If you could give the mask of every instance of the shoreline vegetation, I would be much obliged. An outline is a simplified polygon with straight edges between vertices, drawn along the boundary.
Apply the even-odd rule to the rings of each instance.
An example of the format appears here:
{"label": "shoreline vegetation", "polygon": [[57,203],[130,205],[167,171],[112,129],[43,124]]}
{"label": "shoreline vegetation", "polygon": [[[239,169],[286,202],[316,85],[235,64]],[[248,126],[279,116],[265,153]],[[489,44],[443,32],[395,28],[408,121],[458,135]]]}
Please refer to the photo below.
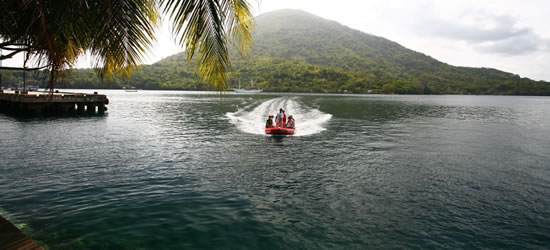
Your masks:
{"label": "shoreline vegetation", "polygon": [[[301,66],[287,62],[281,62],[288,70],[273,72],[267,75],[257,71],[247,71],[253,78],[262,80],[255,84],[255,88],[261,89],[265,92],[298,93],[333,93],[356,94],[423,94],[444,95],[448,94],[481,95],[517,95],[550,96],[550,83],[542,81],[535,81],[514,75],[504,80],[492,80],[474,79],[470,82],[452,82],[444,80],[439,81],[435,80],[424,82],[417,80],[406,81],[400,79],[384,81],[362,81],[351,74],[332,69],[319,69],[310,65],[301,65],[310,68],[303,71],[295,71],[291,69]],[[153,90],[220,91],[209,83],[202,81],[192,71],[177,67],[170,67],[171,62],[160,62],[156,64],[144,66],[128,78],[115,77],[101,81],[93,69],[77,69],[73,71],[57,83],[57,87],[63,89],[130,89]],[[2,88],[14,88],[21,84],[23,72],[1,71],[3,77]],[[26,76],[26,84],[43,88],[47,86],[47,72],[35,72]],[[230,79],[227,88],[222,91],[230,91],[238,86],[238,80]],[[277,77],[272,74],[286,75],[284,77]]]}
{"label": "shoreline vegetation", "polygon": [[[432,95],[449,95],[494,96],[539,96],[543,97],[550,96],[550,93],[544,94],[533,94],[528,92],[519,94],[488,93],[400,93],[392,92],[388,93],[384,92],[375,92],[374,90],[369,93],[355,93],[350,91],[346,92],[335,92],[325,91],[321,92],[303,91],[288,91],[266,90],[259,93],[253,93],[258,95],[269,94],[310,94],[314,95],[318,94],[321,95],[325,94],[330,95],[374,95]],[[117,90],[129,92],[150,91],[193,91],[219,93],[234,93],[232,85],[229,89],[220,90],[210,87],[207,82],[206,87],[196,89],[174,88],[144,88],[134,87],[133,85],[125,86],[103,86],[105,85],[94,86],[74,87],[74,85],[70,84],[57,87],[56,90],[62,91],[71,90],[80,90],[84,91],[89,90]],[[6,89],[16,89],[18,87],[10,86]],[[45,90],[41,85],[39,91]]]}

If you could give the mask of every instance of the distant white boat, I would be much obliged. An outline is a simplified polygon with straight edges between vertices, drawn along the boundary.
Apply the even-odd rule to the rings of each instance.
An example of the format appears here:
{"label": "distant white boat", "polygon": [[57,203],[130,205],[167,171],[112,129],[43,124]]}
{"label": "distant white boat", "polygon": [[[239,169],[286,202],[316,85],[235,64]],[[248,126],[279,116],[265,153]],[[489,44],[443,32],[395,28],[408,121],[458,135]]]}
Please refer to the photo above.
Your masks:
{"label": "distant white boat", "polygon": [[122,88],[126,91],[124,92],[138,92],[138,89],[134,88],[136,87],[132,87],[128,88],[124,87]]}
{"label": "distant white boat", "polygon": [[[234,92],[239,93],[259,93],[263,91],[264,90],[258,89],[241,89],[240,83],[240,79],[239,82],[239,88],[237,89],[233,89]],[[252,79],[251,81],[251,87],[253,86]]]}
{"label": "distant white boat", "polygon": [[233,89],[234,92],[241,93],[258,93],[262,92],[262,90],[248,89]]}

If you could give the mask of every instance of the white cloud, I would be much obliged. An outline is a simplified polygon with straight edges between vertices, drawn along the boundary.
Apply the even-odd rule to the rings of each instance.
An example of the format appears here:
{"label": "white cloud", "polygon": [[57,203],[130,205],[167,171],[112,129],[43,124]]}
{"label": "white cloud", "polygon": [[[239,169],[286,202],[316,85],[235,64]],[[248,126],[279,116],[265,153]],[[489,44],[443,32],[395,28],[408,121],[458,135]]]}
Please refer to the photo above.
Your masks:
{"label": "white cloud", "polygon": [[423,16],[422,21],[417,22],[415,29],[421,31],[417,33],[424,36],[445,38],[450,40],[467,42],[472,48],[481,53],[492,53],[506,55],[522,55],[545,50],[546,46],[550,41],[544,39],[535,33],[532,28],[522,27],[516,17],[508,15],[496,15],[480,10],[462,12],[451,18],[441,18],[430,14]]}
{"label": "white cloud", "polygon": [[538,51],[544,51],[546,41],[531,33],[519,36],[514,36],[506,39],[495,41],[486,41],[475,45],[475,49],[480,52],[485,53],[492,53],[506,55],[516,55],[531,54]]}
{"label": "white cloud", "polygon": [[495,0],[447,0],[443,1],[429,0],[371,0],[367,1],[353,0],[342,0],[337,2],[325,0],[263,0],[260,11],[265,12],[285,8],[301,9],[328,19],[334,20],[352,28],[393,40],[408,48],[418,51],[450,64],[459,66],[482,67],[491,67],[539,80],[543,79],[550,81],[550,51],[550,28],[547,24],[547,11],[550,7],[550,1],[542,0],[532,0],[528,1],[516,0],[499,1]]}

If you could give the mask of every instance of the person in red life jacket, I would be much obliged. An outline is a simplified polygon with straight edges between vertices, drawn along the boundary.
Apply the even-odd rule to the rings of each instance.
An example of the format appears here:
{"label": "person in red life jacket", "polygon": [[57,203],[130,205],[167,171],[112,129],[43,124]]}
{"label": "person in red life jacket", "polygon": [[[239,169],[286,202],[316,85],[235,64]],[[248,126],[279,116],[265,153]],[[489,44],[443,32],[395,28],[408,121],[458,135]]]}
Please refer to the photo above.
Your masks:
{"label": "person in red life jacket", "polygon": [[286,124],[286,128],[290,128],[295,129],[295,121],[292,115],[291,114],[288,118],[288,122]]}
{"label": "person in red life jacket", "polygon": [[274,126],[273,119],[273,115],[269,115],[267,120],[266,123],[266,128],[273,128]]}
{"label": "person in red life jacket", "polygon": [[278,112],[275,118],[276,126],[280,128],[282,128],[284,126],[283,119],[284,114],[284,110],[281,108],[279,112],[279,114]]}

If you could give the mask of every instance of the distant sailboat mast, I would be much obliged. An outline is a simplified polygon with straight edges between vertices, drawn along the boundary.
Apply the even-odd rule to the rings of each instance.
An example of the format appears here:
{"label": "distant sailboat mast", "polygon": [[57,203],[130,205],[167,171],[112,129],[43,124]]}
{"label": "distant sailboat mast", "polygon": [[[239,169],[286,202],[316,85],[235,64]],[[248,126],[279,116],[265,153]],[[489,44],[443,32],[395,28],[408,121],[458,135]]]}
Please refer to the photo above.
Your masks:
{"label": "distant sailboat mast", "polygon": [[253,79],[249,79],[251,80],[251,85],[250,89],[241,89],[241,81],[239,78],[239,88],[237,89],[233,89],[233,91],[240,93],[258,93],[263,91],[260,89],[253,89],[253,85],[254,85]]}

